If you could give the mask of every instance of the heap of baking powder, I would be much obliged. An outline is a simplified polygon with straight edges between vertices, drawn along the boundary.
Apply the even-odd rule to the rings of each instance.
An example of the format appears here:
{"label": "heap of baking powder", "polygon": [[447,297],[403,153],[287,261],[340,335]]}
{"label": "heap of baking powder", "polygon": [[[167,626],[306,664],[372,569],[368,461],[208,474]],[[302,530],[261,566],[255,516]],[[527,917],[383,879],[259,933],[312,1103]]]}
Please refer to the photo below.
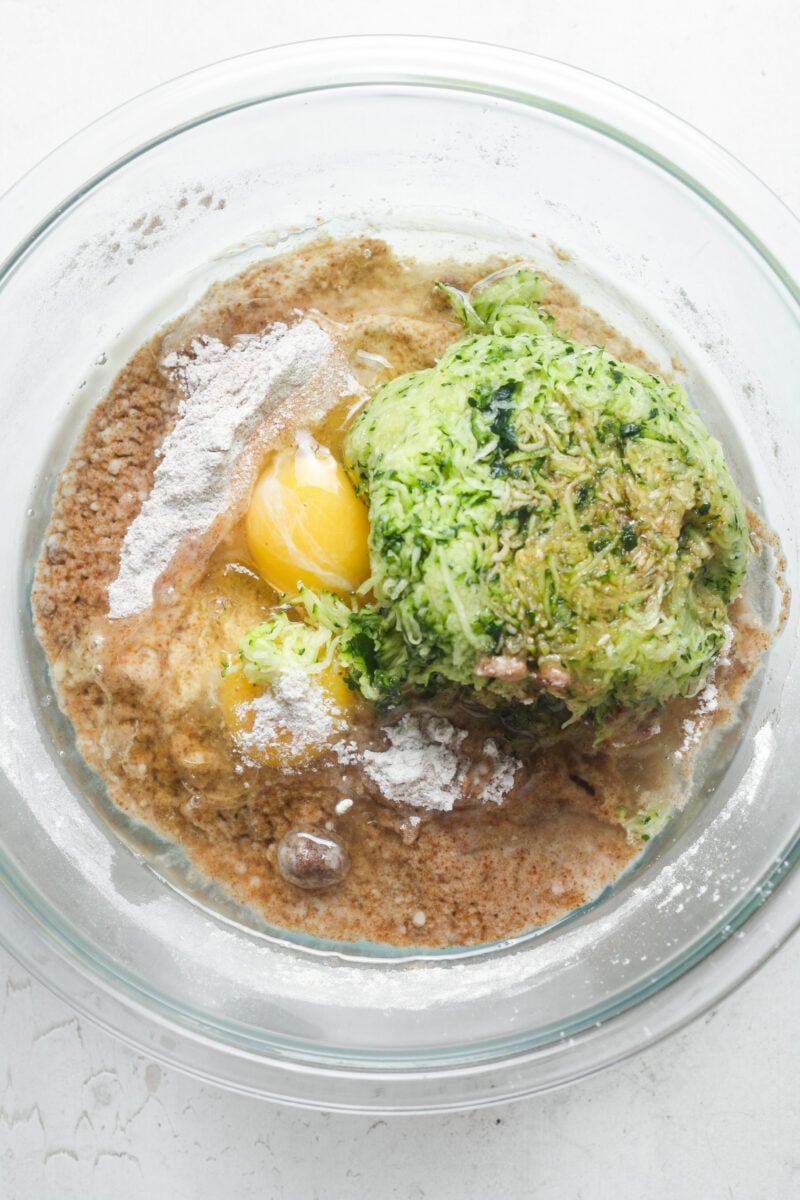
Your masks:
{"label": "heap of baking powder", "polygon": [[313,321],[303,320],[290,328],[280,323],[262,334],[241,336],[229,346],[211,337],[194,342],[191,356],[171,354],[163,362],[184,391],[174,429],[163,442],[151,492],[127,532],[122,545],[118,576],[109,589],[109,617],[120,619],[142,611],[152,603],[154,584],[173,558],[185,534],[205,531],[230,503],[231,487],[241,454],[268,414],[282,401],[311,380],[331,356],[330,337]]}
{"label": "heap of baking powder", "polygon": [[243,718],[253,715],[251,728],[236,733],[236,744],[246,757],[257,763],[258,753],[276,742],[286,743],[291,755],[301,757],[304,751],[324,746],[343,724],[342,716],[328,693],[310,676],[302,670],[289,670],[280,674],[260,696],[237,707],[237,715]]}
{"label": "heap of baking powder", "polygon": [[[391,745],[384,751],[364,750],[363,766],[366,773],[390,802],[436,811],[449,812],[464,794],[471,765],[469,758],[460,751],[467,734],[465,730],[456,728],[445,718],[429,714],[405,713],[396,724],[385,729]],[[488,738],[483,747],[483,776],[480,782],[480,797],[483,801],[501,803],[512,786],[520,762],[515,758],[500,752],[495,742]]]}

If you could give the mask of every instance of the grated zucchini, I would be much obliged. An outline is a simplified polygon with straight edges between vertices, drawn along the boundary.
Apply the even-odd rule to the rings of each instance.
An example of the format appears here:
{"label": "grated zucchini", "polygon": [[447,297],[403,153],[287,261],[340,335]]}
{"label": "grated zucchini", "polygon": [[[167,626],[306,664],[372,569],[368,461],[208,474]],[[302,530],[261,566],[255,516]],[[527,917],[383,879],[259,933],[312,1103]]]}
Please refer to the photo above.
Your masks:
{"label": "grated zucchini", "polygon": [[[391,702],[406,688],[431,689],[449,682],[474,688],[488,702],[537,699],[544,691],[564,703],[566,716],[592,715],[599,726],[621,709],[653,707],[700,689],[727,638],[727,608],[742,583],[748,561],[749,537],[744,506],[716,440],[711,437],[681,387],[559,334],[540,304],[545,287],[535,273],[523,268],[494,279],[470,298],[444,288],[470,332],[450,348],[435,367],[398,377],[380,388],[358,416],[345,442],[346,466],[369,507],[373,604],[349,614],[340,649],[350,659],[352,683],[370,698]],[[525,662],[525,677],[511,681],[482,673],[481,665],[501,658]]]}

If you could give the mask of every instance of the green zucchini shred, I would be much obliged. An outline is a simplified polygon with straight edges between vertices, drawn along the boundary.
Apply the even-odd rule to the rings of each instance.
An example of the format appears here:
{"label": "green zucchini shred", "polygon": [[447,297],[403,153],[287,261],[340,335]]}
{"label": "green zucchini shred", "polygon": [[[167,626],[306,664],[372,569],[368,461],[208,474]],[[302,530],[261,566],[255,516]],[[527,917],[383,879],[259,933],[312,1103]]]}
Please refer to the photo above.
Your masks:
{"label": "green zucchini shred", "polygon": [[[291,620],[285,611],[280,611],[267,621],[252,628],[242,637],[239,646],[239,655],[245,675],[250,682],[269,685],[279,676],[290,671],[299,671],[311,675],[317,674],[327,668],[333,660],[336,649],[336,638],[330,627],[318,623],[314,625]],[[223,663],[223,675],[230,669]]]}

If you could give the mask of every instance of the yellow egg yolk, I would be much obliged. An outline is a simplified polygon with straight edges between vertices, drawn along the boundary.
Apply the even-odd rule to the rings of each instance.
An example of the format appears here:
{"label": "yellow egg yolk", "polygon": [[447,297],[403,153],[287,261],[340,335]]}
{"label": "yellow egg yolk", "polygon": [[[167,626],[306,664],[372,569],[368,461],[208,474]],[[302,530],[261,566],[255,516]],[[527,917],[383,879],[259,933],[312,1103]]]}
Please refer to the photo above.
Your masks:
{"label": "yellow egg yolk", "polygon": [[280,593],[295,593],[299,584],[344,594],[354,590],[368,578],[370,571],[368,544],[369,527],[367,511],[344,470],[327,449],[317,445],[307,434],[297,445],[278,454],[260,476],[253,493],[246,516],[246,532],[249,549],[262,577]]}
{"label": "yellow egg yolk", "polygon": [[[241,666],[237,663],[219,680],[218,695],[226,723],[234,736],[251,733],[255,718],[253,702],[263,695],[270,685],[250,682]],[[313,760],[324,748],[325,744],[317,745],[298,740],[289,727],[277,721],[273,740],[265,745],[247,745],[247,757],[262,765],[275,768],[302,766]],[[344,680],[343,674],[333,664],[312,675],[311,679],[320,692],[320,702],[337,721],[343,720],[354,699],[353,693]]]}

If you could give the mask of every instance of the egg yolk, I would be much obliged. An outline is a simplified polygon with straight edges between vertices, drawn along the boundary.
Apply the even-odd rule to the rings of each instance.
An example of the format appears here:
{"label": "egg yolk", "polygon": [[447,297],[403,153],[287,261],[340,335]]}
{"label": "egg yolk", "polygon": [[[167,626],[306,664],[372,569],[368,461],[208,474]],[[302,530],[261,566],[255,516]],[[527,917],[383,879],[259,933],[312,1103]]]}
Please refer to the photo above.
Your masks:
{"label": "egg yolk", "polygon": [[[226,723],[233,735],[251,733],[256,715],[251,704],[266,692],[269,685],[250,682],[241,666],[235,665],[220,679],[218,695]],[[247,757],[262,765],[275,768],[302,766],[313,760],[325,746],[300,742],[288,727],[277,722],[274,739],[264,746],[247,745]],[[353,702],[353,693],[346,683],[340,670],[332,665],[310,677],[320,690],[320,703],[324,704],[332,716],[342,720]]]}
{"label": "egg yolk", "polygon": [[262,577],[280,593],[294,593],[300,582],[307,586],[345,594],[354,590],[368,578],[370,571],[368,544],[369,527],[367,511],[344,470],[327,449],[318,445],[308,436],[295,447],[279,453],[264,471],[256,484],[246,516],[246,532],[250,552]]}

